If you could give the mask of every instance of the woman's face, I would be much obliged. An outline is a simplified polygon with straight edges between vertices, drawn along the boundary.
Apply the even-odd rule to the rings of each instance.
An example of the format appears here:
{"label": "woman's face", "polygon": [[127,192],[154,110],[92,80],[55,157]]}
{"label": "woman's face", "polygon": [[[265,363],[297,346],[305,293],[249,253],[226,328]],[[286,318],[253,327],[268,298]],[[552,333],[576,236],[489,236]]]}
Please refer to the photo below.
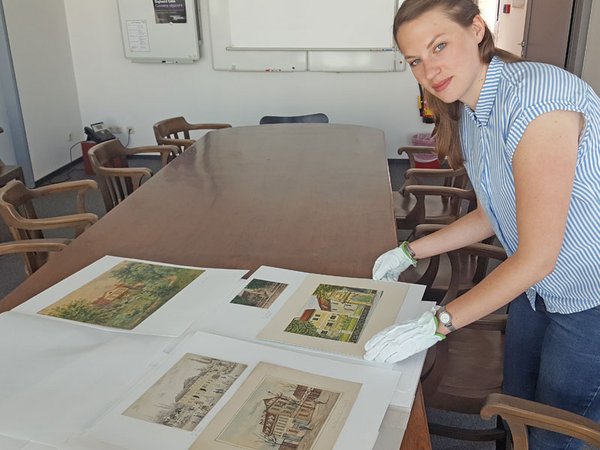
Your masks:
{"label": "woman's face", "polygon": [[466,28],[456,23],[438,9],[434,9],[409,22],[401,25],[396,36],[400,49],[418,82],[428,91],[447,104],[459,100],[474,109],[484,80],[487,67],[480,59],[478,45],[484,36],[485,25],[480,16],[476,16],[472,24]]}

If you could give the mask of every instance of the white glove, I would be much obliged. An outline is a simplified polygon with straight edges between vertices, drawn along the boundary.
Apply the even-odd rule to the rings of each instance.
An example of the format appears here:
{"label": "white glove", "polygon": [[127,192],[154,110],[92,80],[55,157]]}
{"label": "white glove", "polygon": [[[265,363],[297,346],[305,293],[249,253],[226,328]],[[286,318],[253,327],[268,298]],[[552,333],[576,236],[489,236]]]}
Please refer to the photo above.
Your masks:
{"label": "white glove", "polygon": [[389,363],[395,363],[403,360],[432,346],[446,337],[436,333],[438,322],[434,314],[434,309],[426,312],[417,320],[412,320],[394,325],[383,330],[371,338],[365,345],[366,352],[364,356],[364,360]]}
{"label": "white glove", "polygon": [[408,243],[405,241],[398,247],[388,251],[377,258],[373,267],[373,279],[375,280],[398,281],[400,274],[410,266],[416,266],[417,262],[411,255],[407,247]]}

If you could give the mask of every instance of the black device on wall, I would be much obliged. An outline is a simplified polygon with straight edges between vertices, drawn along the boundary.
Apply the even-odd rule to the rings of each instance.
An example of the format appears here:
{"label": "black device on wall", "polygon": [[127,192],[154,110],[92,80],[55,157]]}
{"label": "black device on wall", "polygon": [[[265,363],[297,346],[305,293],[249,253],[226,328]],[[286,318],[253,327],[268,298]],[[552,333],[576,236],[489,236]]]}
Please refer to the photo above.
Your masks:
{"label": "black device on wall", "polygon": [[84,127],[84,131],[86,134],[88,141],[93,141],[98,143],[114,139],[116,138],[109,130],[104,128],[103,122],[93,123],[90,127]]}

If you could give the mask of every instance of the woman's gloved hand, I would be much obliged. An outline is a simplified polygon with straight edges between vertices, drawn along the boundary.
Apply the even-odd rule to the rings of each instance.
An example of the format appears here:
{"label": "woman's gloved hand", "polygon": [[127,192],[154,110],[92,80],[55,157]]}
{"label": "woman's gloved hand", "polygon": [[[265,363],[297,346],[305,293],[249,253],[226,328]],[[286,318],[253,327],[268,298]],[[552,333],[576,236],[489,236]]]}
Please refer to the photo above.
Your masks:
{"label": "woman's gloved hand", "polygon": [[383,330],[371,338],[365,345],[366,352],[364,356],[364,360],[389,363],[395,363],[403,360],[432,346],[446,337],[436,332],[438,325],[438,321],[434,313],[435,309],[424,313],[419,319],[408,321],[391,326]]}
{"label": "woman's gloved hand", "polygon": [[373,279],[375,280],[398,281],[400,274],[410,266],[416,266],[417,262],[415,258],[411,256],[408,246],[408,242],[404,241],[399,247],[388,251],[377,258],[374,264],[373,271]]}

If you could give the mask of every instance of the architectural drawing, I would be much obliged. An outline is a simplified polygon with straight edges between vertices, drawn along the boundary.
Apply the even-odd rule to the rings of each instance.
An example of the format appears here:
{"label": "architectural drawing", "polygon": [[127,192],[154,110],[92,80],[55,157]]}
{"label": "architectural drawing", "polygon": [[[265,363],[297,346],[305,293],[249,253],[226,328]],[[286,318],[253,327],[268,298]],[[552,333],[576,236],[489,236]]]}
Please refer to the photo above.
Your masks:
{"label": "architectural drawing", "polygon": [[367,279],[361,279],[323,275],[309,274],[295,290],[258,334],[256,338],[314,349],[319,351],[346,355],[355,358],[362,358],[364,351],[364,344],[379,331],[391,325],[396,321],[408,291],[408,285],[404,283],[391,283]]}
{"label": "architectural drawing", "polygon": [[370,315],[371,311],[381,297],[383,291],[325,284],[319,284],[307,303],[297,316],[293,318],[284,331],[292,333],[344,342],[357,343]]}
{"label": "architectural drawing", "polygon": [[265,363],[259,363],[255,369],[229,402],[219,413],[191,448],[191,450],[210,448],[215,449],[243,448],[257,450],[313,450],[331,448],[337,437],[360,389],[360,384],[316,375]]}
{"label": "architectural drawing", "polygon": [[263,280],[254,278],[247,285],[231,302],[232,303],[256,307],[263,308],[269,308],[272,304],[286,288],[288,284]]}
{"label": "architectural drawing", "polygon": [[37,313],[86,323],[126,329],[134,328],[204,272],[199,269],[192,269],[129,261],[125,261],[118,264],[113,268],[56,302]]}
{"label": "architectural drawing", "polygon": [[243,364],[187,353],[150,388],[122,414],[150,422],[192,431],[214,406],[247,366]]}

